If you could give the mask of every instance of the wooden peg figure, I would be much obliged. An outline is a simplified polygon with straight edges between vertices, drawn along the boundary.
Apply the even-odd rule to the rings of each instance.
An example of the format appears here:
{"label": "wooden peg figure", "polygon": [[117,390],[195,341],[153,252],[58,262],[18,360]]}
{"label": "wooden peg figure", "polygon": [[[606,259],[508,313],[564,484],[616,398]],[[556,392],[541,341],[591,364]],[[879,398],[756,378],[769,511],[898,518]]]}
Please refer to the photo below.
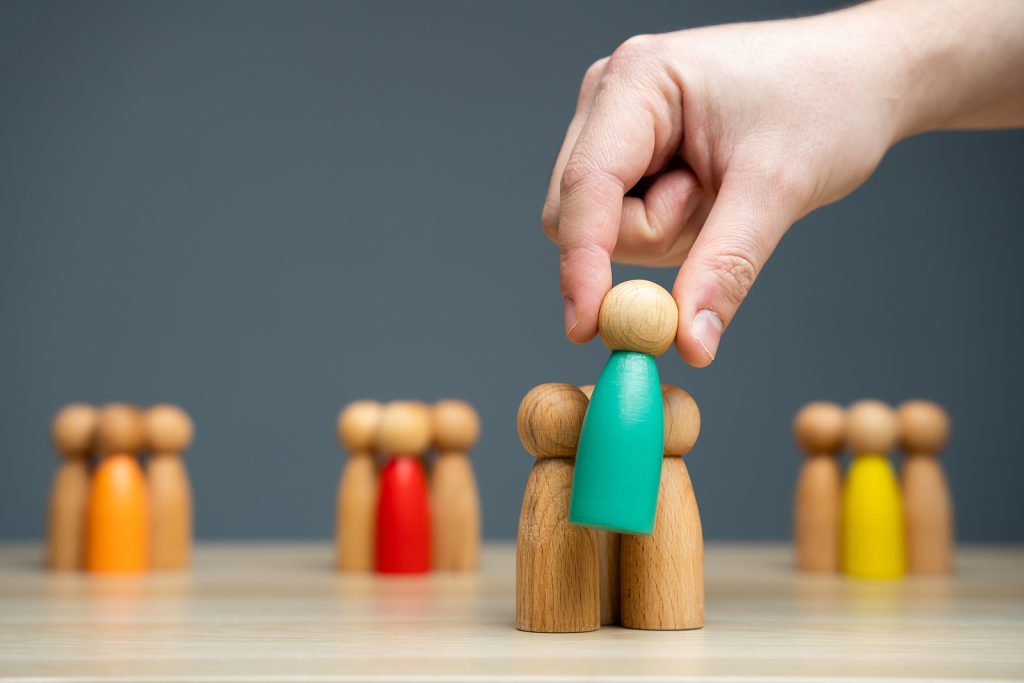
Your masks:
{"label": "wooden peg figure", "polygon": [[141,572],[147,568],[149,557],[149,510],[146,480],[136,456],[143,445],[145,437],[141,411],[133,406],[115,403],[105,406],[100,412],[97,430],[97,445],[101,460],[92,476],[87,512],[86,553],[86,569],[92,572]]}
{"label": "wooden peg figure", "polygon": [[912,573],[925,574],[947,574],[952,572],[954,540],[953,508],[947,481],[937,454],[943,450],[949,438],[950,426],[948,415],[940,406],[932,402],[916,400],[903,403],[898,410],[900,442],[904,454],[902,477],[907,543],[908,570]]}
{"label": "wooden peg figure", "polygon": [[376,448],[389,459],[380,476],[380,489],[377,508],[376,551],[376,571],[386,573],[426,573],[431,568],[431,526],[426,477],[421,457],[432,441],[432,420],[429,408],[420,402],[398,401],[387,404],[383,409],[376,437]]}
{"label": "wooden peg figure", "polygon": [[593,392],[580,438],[569,516],[571,523],[611,531],[646,534],[652,533],[657,505],[663,452],[664,428],[660,381],[655,358],[670,347],[675,337],[679,314],[675,302],[667,291],[652,282],[636,280],[620,284],[607,293],[599,310],[598,331],[603,342],[612,352]]}
{"label": "wooden peg figure", "polygon": [[[618,625],[620,621],[620,557],[621,535],[615,532],[599,529],[596,532],[599,560],[600,580],[601,625]],[[579,388],[589,400],[596,385],[584,385]]]}
{"label": "wooden peg figure", "polygon": [[479,417],[471,405],[462,400],[441,400],[432,409],[434,442],[437,455],[434,461],[431,482],[432,556],[434,568],[441,571],[474,571],[479,566],[481,527],[480,501],[475,477],[467,452],[476,445],[480,432]]}
{"label": "wooden peg figure", "polygon": [[525,449],[537,459],[530,473],[524,494],[518,530],[516,553],[516,628],[523,631],[555,633],[581,632],[597,630],[601,623],[599,572],[596,530],[568,524],[568,513],[575,455],[587,405],[587,398],[576,386],[565,384],[542,384],[527,393],[520,405],[517,422],[519,437]]}
{"label": "wooden peg figure", "polygon": [[375,563],[375,538],[378,477],[374,449],[374,442],[384,406],[375,401],[362,400],[350,403],[338,414],[337,433],[340,445],[350,453],[340,476],[336,499],[336,532],[335,536],[336,568],[342,571],[372,571]]}
{"label": "wooden peg figure", "polygon": [[665,432],[664,459],[656,520],[652,536],[622,535],[621,542],[621,622],[624,627],[652,630],[683,630],[702,628],[704,621],[703,539],[698,507],[683,455],[689,453],[696,441],[700,430],[700,413],[695,401],[686,391],[672,385],[663,385]]}
{"label": "wooden peg figure", "polygon": [[841,533],[841,568],[846,574],[861,578],[883,579],[898,578],[906,572],[906,553],[901,494],[898,483],[887,456],[895,444],[897,436],[896,416],[891,407],[878,401],[861,401],[851,405],[847,411],[846,443],[853,456],[843,490]]}
{"label": "wooden peg figure", "polygon": [[835,403],[815,402],[804,407],[796,416],[794,422],[794,435],[799,446],[806,454],[797,482],[794,504],[794,539],[797,568],[803,571],[818,572],[836,572],[839,568],[839,547],[842,486],[839,456],[845,433],[845,411]]}
{"label": "wooden peg figure", "polygon": [[191,444],[194,432],[193,424],[187,413],[180,406],[161,404],[149,408],[144,415],[145,438],[150,454],[146,470],[150,508],[150,564],[153,569],[166,570],[177,570],[189,567],[193,538],[193,505],[189,477],[183,459],[183,454]]}
{"label": "wooden peg figure", "polygon": [[55,417],[51,429],[52,443],[60,458],[51,489],[48,509],[46,565],[51,570],[80,570],[84,564],[86,516],[89,484],[89,460],[95,447],[95,439],[98,420],[98,409],[84,404],[71,404],[61,409]]}

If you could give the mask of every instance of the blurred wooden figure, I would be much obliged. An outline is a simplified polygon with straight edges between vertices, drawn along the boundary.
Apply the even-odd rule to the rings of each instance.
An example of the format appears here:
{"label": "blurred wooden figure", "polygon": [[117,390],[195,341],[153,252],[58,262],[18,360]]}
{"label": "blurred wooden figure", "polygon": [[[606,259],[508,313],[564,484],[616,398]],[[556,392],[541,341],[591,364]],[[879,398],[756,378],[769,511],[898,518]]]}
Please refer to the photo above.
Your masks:
{"label": "blurred wooden figure", "polygon": [[138,408],[123,404],[109,404],[100,411],[97,432],[97,444],[101,459],[92,476],[88,502],[86,544],[86,569],[92,572],[141,572],[147,568],[149,559],[149,510],[146,479],[135,455],[143,446],[145,438],[142,414]]}
{"label": "blurred wooden figure", "polygon": [[[598,529],[596,533],[599,562],[601,625],[616,625],[620,623],[620,553],[621,541],[619,533]],[[593,384],[579,387],[589,401],[595,387]]]}
{"label": "blurred wooden figure", "polygon": [[841,568],[846,574],[861,578],[887,579],[901,577],[906,571],[906,553],[903,515],[900,488],[887,456],[895,444],[897,436],[896,414],[889,406],[878,401],[861,401],[851,405],[847,411],[846,443],[853,456],[843,489],[841,532]]}
{"label": "blurred wooden figure", "polygon": [[384,407],[378,402],[364,400],[351,403],[340,412],[337,421],[337,435],[340,443],[349,453],[340,478],[336,498],[336,568],[342,571],[371,571],[374,567],[374,560],[377,497],[379,484],[373,444]]}
{"label": "blurred wooden figure", "polygon": [[480,432],[479,417],[471,405],[461,400],[442,400],[435,405],[432,410],[434,443],[437,454],[431,474],[430,494],[432,526],[432,557],[434,569],[445,571],[473,571],[479,566],[481,527],[480,501],[475,476],[467,452],[476,445]]}
{"label": "blurred wooden figure", "polygon": [[524,397],[518,412],[518,433],[524,448],[537,459],[531,471],[524,494],[518,531],[516,554],[516,628],[523,631],[558,633],[595,631],[601,624],[599,563],[597,553],[597,538],[595,529],[569,525],[568,514],[575,455],[588,402],[586,397],[576,386],[565,384],[543,384],[534,388]]}
{"label": "blurred wooden figure", "polygon": [[191,419],[183,409],[175,405],[161,404],[149,408],[144,415],[145,439],[150,454],[146,469],[150,508],[150,564],[153,569],[173,570],[189,567],[193,534],[193,506],[189,477],[182,456],[191,443],[194,431]]}
{"label": "blurred wooden figure", "polygon": [[932,402],[916,400],[902,404],[897,413],[901,448],[904,453],[902,479],[907,540],[908,569],[911,573],[928,574],[947,574],[952,572],[954,540],[953,507],[947,482],[938,454],[945,446],[949,438],[950,426],[948,415],[940,406]]}
{"label": "blurred wooden figure", "polygon": [[432,422],[430,408],[420,402],[394,401],[384,407],[376,437],[376,448],[388,458],[381,473],[376,525],[376,571],[384,573],[425,573],[431,569],[431,525],[426,476],[421,457],[432,441]]}
{"label": "blurred wooden figure", "polygon": [[71,404],[60,410],[53,420],[51,431],[52,443],[60,458],[51,489],[48,510],[46,564],[51,570],[70,570],[81,569],[84,563],[86,518],[89,484],[89,460],[95,447],[95,439],[99,413],[96,408],[83,404]]}
{"label": "blurred wooden figure", "polygon": [[804,407],[795,417],[793,428],[797,444],[806,454],[797,482],[794,504],[794,527],[795,559],[797,568],[803,571],[820,572],[836,572],[839,568],[840,517],[842,493],[842,482],[839,455],[845,435],[845,411],[837,404],[826,402],[814,402]]}
{"label": "blurred wooden figure", "polygon": [[665,433],[664,456],[655,525],[652,536],[621,535],[621,622],[624,627],[652,630],[683,630],[701,628],[704,623],[703,540],[698,506],[683,455],[689,453],[696,441],[700,430],[700,413],[695,401],[687,392],[676,386],[662,385]]}

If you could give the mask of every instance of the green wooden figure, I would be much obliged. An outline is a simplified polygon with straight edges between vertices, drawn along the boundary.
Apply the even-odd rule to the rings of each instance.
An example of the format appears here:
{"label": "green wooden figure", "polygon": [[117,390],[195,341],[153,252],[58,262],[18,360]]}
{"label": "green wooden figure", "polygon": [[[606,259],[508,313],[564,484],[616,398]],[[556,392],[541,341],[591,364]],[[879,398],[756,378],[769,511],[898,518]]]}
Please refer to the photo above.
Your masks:
{"label": "green wooden figure", "polygon": [[599,315],[598,330],[603,342],[612,352],[594,389],[580,434],[568,520],[577,525],[624,533],[650,535],[653,529],[657,504],[664,444],[664,420],[660,378],[655,360],[673,344],[678,322],[678,309],[670,294],[658,285],[645,280],[632,280],[614,287],[603,300]]}

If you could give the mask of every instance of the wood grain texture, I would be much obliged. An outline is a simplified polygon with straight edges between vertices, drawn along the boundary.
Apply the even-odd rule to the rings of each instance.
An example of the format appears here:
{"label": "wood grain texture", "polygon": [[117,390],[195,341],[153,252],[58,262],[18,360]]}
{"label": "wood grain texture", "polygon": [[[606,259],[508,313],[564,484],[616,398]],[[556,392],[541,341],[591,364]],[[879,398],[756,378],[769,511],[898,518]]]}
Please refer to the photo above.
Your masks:
{"label": "wood grain texture", "polygon": [[600,600],[601,626],[620,624],[620,561],[621,535],[613,532],[598,530],[597,535],[599,566]]}
{"label": "wood grain texture", "polygon": [[663,458],[662,476],[655,527],[652,536],[623,535],[621,539],[621,624],[629,628],[656,630],[680,630],[701,628],[704,623],[704,587],[703,540],[698,508],[689,475],[682,457]]}
{"label": "wood grain texture", "polygon": [[432,534],[432,556],[433,568],[440,571],[472,571],[478,567],[481,539],[481,516],[478,489],[470,460],[465,453],[453,451],[439,453],[433,464],[430,483]]}
{"label": "wood grain texture", "polygon": [[663,354],[671,345],[676,335],[679,313],[675,300],[664,288],[652,282],[644,280],[631,280],[615,286],[605,295],[599,311],[598,330],[602,342],[611,350],[624,350],[641,352],[656,356]]}
{"label": "wood grain texture", "polygon": [[396,681],[623,681],[814,681],[847,683],[875,680],[1021,680],[1024,669],[1024,548],[962,548],[959,553],[954,577],[911,576],[896,582],[859,581],[838,575],[799,574],[792,569],[790,545],[707,545],[707,624],[701,631],[658,632],[609,627],[586,634],[529,634],[514,629],[514,547],[485,545],[480,572],[403,578],[333,572],[330,543],[244,544],[197,544],[190,572],[114,577],[44,571],[41,544],[0,545],[0,681],[229,681],[234,683]]}
{"label": "wood grain texture", "polygon": [[516,556],[516,600],[515,623],[517,628],[524,631],[551,633],[585,632],[599,629],[601,620],[599,567],[596,530],[568,524],[568,511],[573,475],[573,460],[565,458],[539,458],[531,471],[524,495],[519,525]]}

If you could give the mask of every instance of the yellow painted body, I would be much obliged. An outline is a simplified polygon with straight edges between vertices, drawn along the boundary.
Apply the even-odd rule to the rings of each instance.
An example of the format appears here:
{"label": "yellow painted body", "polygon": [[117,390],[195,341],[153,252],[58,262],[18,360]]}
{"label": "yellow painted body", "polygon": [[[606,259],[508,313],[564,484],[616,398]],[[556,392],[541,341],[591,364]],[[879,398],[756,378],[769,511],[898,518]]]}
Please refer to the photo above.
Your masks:
{"label": "yellow painted body", "polygon": [[906,572],[906,554],[901,495],[895,474],[887,458],[881,455],[867,454],[855,457],[849,469],[843,493],[841,549],[841,568],[847,575],[862,578],[883,579],[900,578]]}

